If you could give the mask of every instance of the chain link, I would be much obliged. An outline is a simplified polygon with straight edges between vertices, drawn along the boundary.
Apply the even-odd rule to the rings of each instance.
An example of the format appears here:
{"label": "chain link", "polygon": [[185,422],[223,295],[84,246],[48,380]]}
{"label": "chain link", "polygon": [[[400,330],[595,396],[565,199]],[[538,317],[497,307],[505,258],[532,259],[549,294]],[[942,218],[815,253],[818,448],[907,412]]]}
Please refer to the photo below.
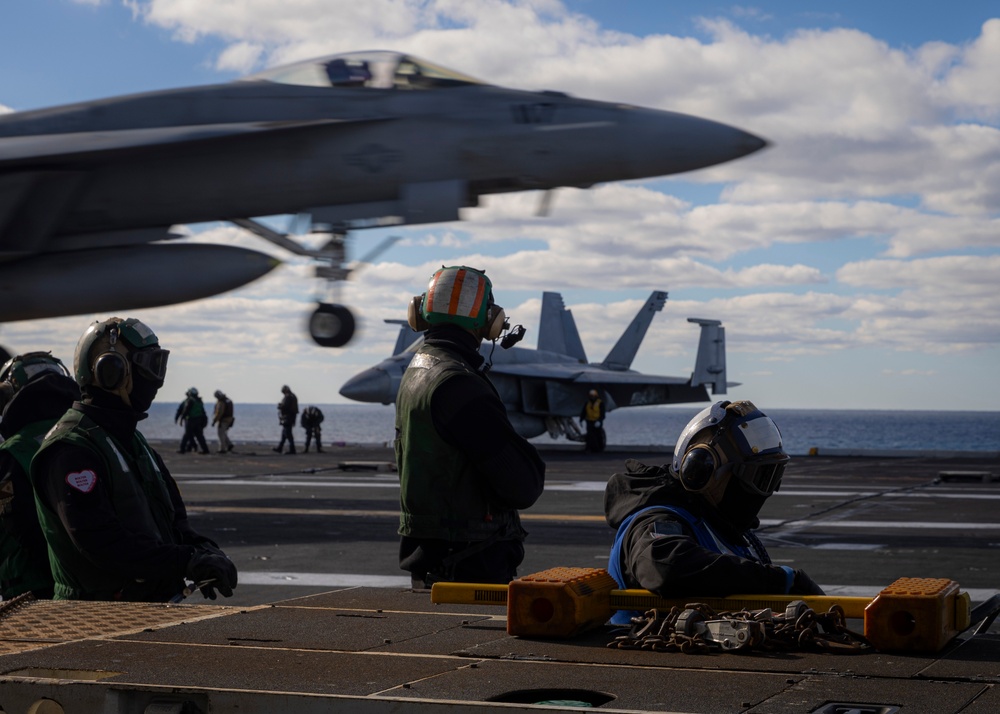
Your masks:
{"label": "chain link", "polygon": [[804,650],[853,654],[872,650],[872,646],[863,636],[847,628],[844,610],[837,604],[824,613],[817,613],[800,600],[789,603],[784,613],[774,613],[769,609],[717,613],[705,603],[691,603],[682,608],[674,606],[668,611],[653,609],[640,616],[632,618],[630,632],[617,637],[606,646],[613,648],[705,654],[715,651],[760,649],[766,651]]}

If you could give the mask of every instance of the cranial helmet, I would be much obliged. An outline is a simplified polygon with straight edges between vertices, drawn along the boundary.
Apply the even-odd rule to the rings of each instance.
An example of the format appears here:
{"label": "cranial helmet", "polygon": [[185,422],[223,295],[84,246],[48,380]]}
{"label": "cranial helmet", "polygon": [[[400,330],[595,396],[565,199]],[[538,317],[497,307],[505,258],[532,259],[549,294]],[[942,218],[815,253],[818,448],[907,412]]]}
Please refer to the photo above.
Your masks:
{"label": "cranial helmet", "polygon": [[49,352],[37,351],[15,356],[6,362],[0,370],[0,381],[9,383],[15,392],[25,385],[28,381],[40,374],[47,372],[54,372],[69,377],[69,372],[62,362]]}
{"label": "cranial helmet", "polygon": [[221,399],[225,398],[225,394],[220,390],[216,389],[214,393],[214,397],[217,399]]}
{"label": "cranial helmet", "polygon": [[186,396],[191,397],[197,397],[199,393],[198,394],[198,390],[194,387],[192,387],[187,390],[186,395]]}
{"label": "cranial helmet", "polygon": [[422,295],[413,297],[408,312],[408,322],[412,329],[422,331],[434,325],[453,324],[468,330],[486,339],[497,340],[506,325],[506,316],[503,308],[494,303],[491,282],[484,272],[463,266],[453,266],[440,268],[430,279],[427,291]]}
{"label": "cranial helmet", "polygon": [[735,479],[742,490],[748,497],[757,497],[761,502],[780,487],[782,475],[789,458],[783,449],[781,435],[774,422],[749,401],[721,401],[704,409],[687,424],[677,441],[670,470],[672,475],[679,480],[686,490],[703,494],[712,504],[719,504],[731,480]]}
{"label": "cranial helmet", "polygon": [[88,327],[78,343],[74,358],[75,377],[81,388],[94,387],[117,395],[127,404],[132,405],[130,398],[136,374],[159,387],[164,379],[169,351],[160,348],[157,336],[148,326],[134,318],[125,319],[114,317],[95,322]]}

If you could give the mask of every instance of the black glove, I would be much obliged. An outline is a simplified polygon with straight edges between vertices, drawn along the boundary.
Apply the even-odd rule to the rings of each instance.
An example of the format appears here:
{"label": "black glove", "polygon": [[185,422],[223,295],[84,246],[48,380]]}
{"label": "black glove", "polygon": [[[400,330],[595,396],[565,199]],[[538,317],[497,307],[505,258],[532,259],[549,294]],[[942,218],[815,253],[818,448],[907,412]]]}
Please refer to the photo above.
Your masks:
{"label": "black glove", "polygon": [[202,595],[207,599],[212,600],[216,599],[215,589],[225,597],[231,597],[237,584],[237,569],[230,559],[219,551],[204,549],[199,549],[188,563],[185,576],[196,584],[208,581],[213,581],[200,587]]}
{"label": "black glove", "polygon": [[795,569],[792,586],[790,592],[791,594],[810,595],[824,595],[825,593],[803,570]]}

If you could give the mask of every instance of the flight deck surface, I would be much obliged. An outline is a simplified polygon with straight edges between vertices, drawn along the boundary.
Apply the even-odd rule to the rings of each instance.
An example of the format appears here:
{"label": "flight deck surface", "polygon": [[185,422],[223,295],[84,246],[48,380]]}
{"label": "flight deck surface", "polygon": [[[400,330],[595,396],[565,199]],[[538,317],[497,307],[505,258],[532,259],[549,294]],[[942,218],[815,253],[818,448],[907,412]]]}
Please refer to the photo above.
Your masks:
{"label": "flight deck surface", "polygon": [[[24,713],[41,698],[57,700],[63,711],[344,712],[528,710],[542,700],[587,700],[608,711],[743,712],[1000,712],[1000,626],[978,635],[966,632],[939,653],[871,653],[850,655],[795,652],[689,654],[609,649],[615,632],[605,627],[568,640],[531,640],[507,636],[503,607],[431,604],[429,593],[410,591],[395,563],[398,492],[389,448],[331,447],[323,454],[279,456],[263,445],[238,445],[236,455],[178,455],[161,448],[185,495],[194,528],[215,538],[239,565],[242,580],[233,598],[209,604],[196,594],[180,605],[35,602],[0,618],[0,710]],[[971,480],[938,481],[940,471],[998,472],[998,463],[985,459],[797,457],[783,485],[762,512],[762,537],[776,562],[805,568],[829,593],[871,596],[899,577],[943,577],[956,580],[977,604],[997,592],[1000,484]],[[649,463],[665,463],[667,452],[586,454],[562,449],[541,450],[547,465],[547,492],[524,516],[529,535],[523,575],[558,566],[604,567],[612,534],[603,520],[603,481],[631,455]]]}

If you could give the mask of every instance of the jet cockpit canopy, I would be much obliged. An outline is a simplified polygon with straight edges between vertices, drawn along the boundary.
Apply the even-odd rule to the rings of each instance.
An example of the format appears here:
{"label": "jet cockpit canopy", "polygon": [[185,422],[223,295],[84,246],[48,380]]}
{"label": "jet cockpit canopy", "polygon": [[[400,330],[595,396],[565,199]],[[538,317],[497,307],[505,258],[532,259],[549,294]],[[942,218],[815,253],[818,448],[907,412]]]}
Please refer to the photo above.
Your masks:
{"label": "jet cockpit canopy", "polygon": [[454,87],[484,83],[471,77],[413,56],[391,51],[361,51],[329,56],[274,68],[245,77],[245,81],[261,81],[317,87],[359,87],[381,89],[400,89],[404,90]]}

